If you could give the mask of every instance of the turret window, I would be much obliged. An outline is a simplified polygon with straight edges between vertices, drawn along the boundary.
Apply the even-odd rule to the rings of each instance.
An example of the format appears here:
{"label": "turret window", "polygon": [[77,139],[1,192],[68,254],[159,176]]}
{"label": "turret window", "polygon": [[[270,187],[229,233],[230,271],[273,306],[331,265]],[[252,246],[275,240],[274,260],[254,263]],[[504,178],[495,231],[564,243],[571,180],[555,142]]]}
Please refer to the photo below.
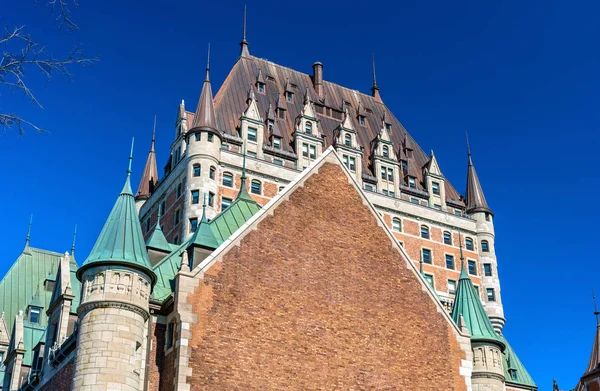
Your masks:
{"label": "turret window", "polygon": [[312,123],[310,122],[306,122],[305,128],[305,132],[308,134],[312,134]]}
{"label": "turret window", "polygon": [[443,238],[444,244],[451,245],[452,245],[452,236],[450,232],[446,231],[443,234]]}
{"label": "turret window", "polygon": [[273,138],[273,147],[279,149],[281,149],[281,138],[276,136],[274,137]]}
{"label": "turret window", "polygon": [[214,207],[214,198],[215,194],[211,192],[209,192],[208,197],[208,204],[210,207]]}
{"label": "turret window", "polygon": [[383,150],[382,154],[383,152],[383,157],[388,158],[389,158],[389,147],[386,145],[384,145],[382,149]]}
{"label": "turret window", "polygon": [[195,133],[195,141],[201,141],[201,133]]}
{"label": "turret window", "polygon": [[438,182],[432,182],[432,193],[439,196],[440,194],[440,187]]}
{"label": "turret window", "polygon": [[400,232],[402,231],[401,220],[398,218],[394,218],[392,221],[392,230],[396,232]]}
{"label": "turret window", "polygon": [[409,176],[408,179],[409,187],[415,189],[416,187],[416,178],[411,176]]}
{"label": "turret window", "polygon": [[199,177],[201,174],[201,168],[200,164],[194,164],[193,167],[193,176],[195,177]]}
{"label": "turret window", "polygon": [[431,264],[432,262],[432,254],[430,249],[426,249],[424,247],[421,251],[421,259],[424,263]]}
{"label": "turret window", "polygon": [[487,240],[483,240],[481,243],[481,246],[482,252],[489,252],[489,245]]}
{"label": "turret window", "polygon": [[425,239],[429,239],[430,237],[429,228],[426,226],[421,226],[420,233],[421,231],[421,237]]}
{"label": "turret window", "polygon": [[261,195],[262,189],[262,185],[260,181],[256,180],[252,180],[251,185],[251,193],[259,195]]}
{"label": "turret window", "polygon": [[190,232],[195,232],[197,228],[198,223],[198,219],[196,218],[190,218]]}
{"label": "turret window", "polygon": [[476,262],[472,260],[469,260],[468,263],[468,270],[469,274],[473,275],[477,275],[476,264]]}
{"label": "turret window", "polygon": [[454,280],[448,280],[448,293],[451,294],[456,294],[456,281]]}
{"label": "turret window", "polygon": [[488,288],[486,289],[487,295],[487,301],[490,302],[495,302],[496,300],[495,296],[495,292],[493,288]]}
{"label": "turret window", "polygon": [[209,173],[209,178],[213,180],[215,179],[215,175],[216,169],[213,165],[212,167],[211,165]]}
{"label": "turret window", "polygon": [[258,129],[249,127],[247,131],[248,131],[248,141],[256,142],[257,140],[257,130]]}
{"label": "turret window", "polygon": [[208,137],[207,138],[209,142],[213,142],[214,135],[212,133],[208,133]]}
{"label": "turret window", "polygon": [[467,237],[465,240],[465,245],[467,250],[472,251],[474,250],[473,240],[471,238]]}
{"label": "turret window", "polygon": [[221,211],[225,210],[226,209],[231,205],[232,201],[232,199],[228,198],[222,197],[221,204]]}
{"label": "turret window", "polygon": [[446,254],[445,259],[446,264],[446,268],[449,269],[454,270],[455,268],[454,256],[452,255]]}
{"label": "turret window", "polygon": [[29,314],[28,312],[29,317],[29,321],[30,323],[39,324],[41,321],[41,308],[37,307],[29,307]]}
{"label": "turret window", "polygon": [[351,136],[349,134],[345,134],[344,139],[344,144],[349,147],[351,146]]}
{"label": "turret window", "polygon": [[230,173],[227,172],[223,174],[222,185],[228,187],[233,187],[233,175]]}
{"label": "turret window", "polygon": [[192,200],[191,203],[194,204],[198,204],[199,202],[199,190],[192,190],[191,192],[191,196]]}
{"label": "turret window", "polygon": [[487,277],[491,277],[492,275],[492,269],[491,264],[484,264],[484,275]]}

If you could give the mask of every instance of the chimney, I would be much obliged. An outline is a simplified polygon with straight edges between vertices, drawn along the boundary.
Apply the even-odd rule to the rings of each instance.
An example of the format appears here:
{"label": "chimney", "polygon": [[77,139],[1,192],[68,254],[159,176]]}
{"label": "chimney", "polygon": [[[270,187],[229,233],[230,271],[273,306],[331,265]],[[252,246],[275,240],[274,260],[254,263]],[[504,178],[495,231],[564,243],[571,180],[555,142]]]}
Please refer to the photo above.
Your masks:
{"label": "chimney", "polygon": [[317,94],[322,101],[324,97],[323,80],[323,64],[320,62],[315,62],[313,65],[313,82],[314,88]]}

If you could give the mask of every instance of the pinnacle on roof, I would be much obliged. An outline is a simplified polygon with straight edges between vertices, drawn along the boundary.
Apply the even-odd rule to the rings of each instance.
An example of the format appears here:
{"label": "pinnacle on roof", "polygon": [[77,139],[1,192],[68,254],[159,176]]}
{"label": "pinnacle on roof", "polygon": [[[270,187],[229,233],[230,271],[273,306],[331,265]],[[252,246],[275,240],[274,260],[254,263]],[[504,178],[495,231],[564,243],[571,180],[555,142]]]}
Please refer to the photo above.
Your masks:
{"label": "pinnacle on roof", "polygon": [[146,242],[146,247],[147,247],[167,252],[168,253],[172,251],[172,249],[165,236],[162,230],[160,223],[160,218],[161,216],[159,212],[156,225],[150,236]]}
{"label": "pinnacle on roof", "polygon": [[155,187],[158,182],[158,172],[156,160],[155,147],[156,115],[154,121],[154,126],[152,135],[151,146],[144,169],[135,197],[136,200],[147,200],[153,192]]}
{"label": "pinnacle on roof", "polygon": [[344,109],[344,118],[342,122],[341,123],[341,127],[348,130],[354,130],[354,127],[350,117],[349,111],[347,106],[345,106]]}
{"label": "pinnacle on roof", "polygon": [[29,248],[30,239],[31,233],[32,221],[33,215],[31,215],[30,218],[29,227],[28,225],[28,230],[25,243],[25,250],[28,250]]}
{"label": "pinnacle on roof", "polygon": [[505,346],[504,342],[498,337],[484,309],[480,298],[464,266],[464,257],[462,253],[462,240],[459,232],[459,239],[461,266],[461,271],[452,312],[452,318],[458,324],[461,314],[464,318],[464,324],[471,336],[471,339],[475,341],[482,341],[494,343],[504,350]]}
{"label": "pinnacle on roof", "polygon": [[265,80],[262,74],[262,69],[259,69],[257,77],[256,82],[259,83],[265,84]]}
{"label": "pinnacle on roof", "polygon": [[582,377],[585,377],[594,372],[600,369],[600,321],[599,317],[600,313],[597,308],[596,304],[596,300],[594,292],[592,291],[593,295],[594,307],[594,314],[596,318],[596,332],[593,344],[589,362],[585,372]]}
{"label": "pinnacle on roof", "polygon": [[214,107],[212,90],[210,80],[210,46],[209,44],[206,69],[206,74],[203,86],[196,111],[194,119],[193,129],[198,128],[217,130],[216,120],[216,116]]}
{"label": "pinnacle on roof", "polygon": [[375,62],[374,53],[372,56],[372,60],[373,80],[373,85],[371,89],[372,93],[372,95],[378,103],[383,103],[380,94],[379,90],[380,90],[377,84],[376,77]]}
{"label": "pinnacle on roof", "polygon": [[113,207],[91,252],[86,260],[77,272],[77,276],[81,280],[84,271],[92,266],[110,264],[123,264],[144,271],[152,280],[153,285],[156,278],[151,269],[137,211],[136,210],[134,197],[132,193],[130,181],[133,144],[133,139],[129,159],[129,164],[125,184]]}
{"label": "pinnacle on roof", "polygon": [[269,108],[267,114],[267,119],[270,120],[275,121],[276,118],[274,109],[273,108],[271,103],[269,103]]}
{"label": "pinnacle on roof", "polygon": [[246,4],[244,7],[243,29],[243,38],[241,42],[240,43],[240,57],[246,57],[250,56],[249,50],[248,47],[249,45],[246,39],[246,29],[247,25],[246,20],[247,20],[246,11]]}
{"label": "pinnacle on roof", "polygon": [[244,142],[243,157],[242,172],[241,179],[240,190],[236,198],[237,199],[244,198],[242,199],[250,200],[254,201],[253,200],[247,191],[246,186],[246,145]]}
{"label": "pinnacle on roof", "polygon": [[434,153],[431,149],[430,155],[430,159],[423,168],[433,175],[442,176],[442,174],[438,163]]}
{"label": "pinnacle on roof", "polygon": [[486,212],[493,215],[493,213],[488,206],[484,195],[474,166],[472,161],[470,148],[467,137],[468,159],[468,171],[466,195],[466,202],[467,204],[466,209],[467,213]]}
{"label": "pinnacle on roof", "polygon": [[188,248],[193,246],[197,246],[210,249],[216,249],[219,245],[217,240],[209,226],[209,223],[206,217],[206,194],[204,197],[203,209],[203,213],[200,221],[189,242]]}

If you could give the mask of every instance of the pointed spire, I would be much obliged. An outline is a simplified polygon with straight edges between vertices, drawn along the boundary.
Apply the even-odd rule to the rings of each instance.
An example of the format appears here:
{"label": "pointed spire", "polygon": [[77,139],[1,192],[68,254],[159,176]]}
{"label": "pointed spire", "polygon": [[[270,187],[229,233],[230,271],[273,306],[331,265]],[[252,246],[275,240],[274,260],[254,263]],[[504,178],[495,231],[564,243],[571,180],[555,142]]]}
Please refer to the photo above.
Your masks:
{"label": "pointed spire", "polygon": [[195,246],[211,249],[215,249],[220,245],[209,225],[208,220],[206,216],[206,209],[207,203],[206,194],[204,194],[203,210],[201,219],[189,242],[188,249]]}
{"label": "pointed spire", "polygon": [[165,252],[170,253],[172,249],[165,236],[161,226],[160,221],[161,215],[159,210],[156,224],[150,236],[146,242],[146,247],[151,248]]}
{"label": "pointed spire", "polygon": [[594,305],[594,314],[596,318],[596,324],[597,322],[596,331],[589,362],[585,372],[582,377],[583,378],[600,369],[600,328],[599,313],[597,308],[595,294],[592,289],[592,294]]}
{"label": "pointed spire", "polygon": [[372,93],[372,95],[378,103],[383,103],[379,91],[380,89],[377,84],[376,77],[375,61],[374,52],[372,55],[372,63],[373,81],[373,85],[371,89]]}
{"label": "pointed spire", "polygon": [[75,249],[77,233],[77,224],[76,224],[74,229],[72,245],[71,250],[71,256],[74,257],[75,253]]}
{"label": "pointed spire", "polygon": [[152,280],[153,285],[157,278],[151,269],[138,215],[135,205],[134,197],[131,191],[130,180],[133,149],[133,139],[131,149],[125,184],[113,207],[91,252],[86,260],[77,272],[77,277],[81,281],[85,270],[96,265],[121,264],[138,269],[143,272]]}
{"label": "pointed spire", "polygon": [[493,215],[493,213],[487,204],[482,188],[472,161],[470,149],[467,137],[468,159],[468,171],[466,195],[466,212],[470,214],[480,212],[485,212]]}
{"label": "pointed spire", "polygon": [[28,228],[28,230],[26,238],[25,248],[27,248],[29,247],[31,232],[32,222],[33,214],[30,215],[30,220]]}
{"label": "pointed spire", "polygon": [[246,5],[244,5],[244,9],[243,28],[243,38],[241,42],[240,43],[240,57],[249,57],[250,55],[248,46],[249,46],[247,39],[246,41],[247,21],[247,10]]}
{"label": "pointed spire", "polygon": [[153,192],[158,182],[158,172],[156,160],[155,149],[156,115],[155,117],[150,150],[135,197],[136,200],[147,200]]}
{"label": "pointed spire", "polygon": [[244,141],[243,152],[243,158],[242,171],[240,189],[236,198],[237,199],[245,198],[246,199],[251,199],[251,198],[247,191],[246,186],[246,180],[247,182],[246,173],[246,144]]}
{"label": "pointed spire", "polygon": [[596,300],[594,289],[592,287],[592,295],[594,306],[594,314],[596,318],[596,322],[598,327],[600,327],[600,321],[599,317],[600,313],[598,310]]}
{"label": "pointed spire", "polygon": [[199,128],[210,129],[216,131],[217,129],[216,120],[216,116],[214,107],[212,89],[210,81],[210,46],[209,44],[207,59],[206,74],[201,94],[199,100],[194,119],[193,129]]}
{"label": "pointed spire", "polygon": [[182,100],[178,108],[178,110],[175,127],[176,127],[176,138],[188,132],[187,116],[185,108],[185,102],[182,98]]}

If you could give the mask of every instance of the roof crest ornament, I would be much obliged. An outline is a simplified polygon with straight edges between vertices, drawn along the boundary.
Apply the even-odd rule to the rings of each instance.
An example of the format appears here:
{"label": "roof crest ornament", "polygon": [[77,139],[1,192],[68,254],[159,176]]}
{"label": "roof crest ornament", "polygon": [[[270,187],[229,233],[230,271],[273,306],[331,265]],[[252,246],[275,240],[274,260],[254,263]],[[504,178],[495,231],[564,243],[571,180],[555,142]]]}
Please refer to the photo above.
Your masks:
{"label": "roof crest ornament", "polygon": [[71,250],[71,256],[74,256],[75,251],[75,247],[77,234],[77,224],[76,224],[74,229],[72,245]]}
{"label": "roof crest ornament", "polygon": [[33,214],[31,214],[29,223],[28,230],[26,238],[26,242],[25,247],[28,248],[29,246],[30,241],[31,231],[32,224]]}
{"label": "roof crest ornament", "polygon": [[205,81],[208,82],[210,81],[209,75],[210,69],[210,43],[208,43],[207,63],[206,68],[206,72]]}
{"label": "roof crest ornament", "polygon": [[244,5],[243,26],[243,36],[242,40],[239,45],[240,45],[241,50],[240,51],[240,57],[249,57],[250,55],[248,47],[248,41],[246,40],[247,24],[247,7],[248,6]]}
{"label": "roof crest ornament", "polygon": [[595,293],[593,287],[592,289],[592,295],[594,306],[594,314],[596,318],[598,328],[599,326],[600,328],[600,317],[599,319],[600,313],[597,308]]}
{"label": "roof crest ornament", "polygon": [[373,81],[373,85],[371,89],[372,93],[372,95],[378,103],[383,103],[380,94],[379,90],[380,90],[379,86],[377,85],[376,76],[375,61],[374,52],[372,55],[372,63]]}
{"label": "roof crest ornament", "polygon": [[132,170],[133,151],[134,145],[134,137],[132,137],[131,147],[128,164],[127,175],[129,177],[130,177]]}

